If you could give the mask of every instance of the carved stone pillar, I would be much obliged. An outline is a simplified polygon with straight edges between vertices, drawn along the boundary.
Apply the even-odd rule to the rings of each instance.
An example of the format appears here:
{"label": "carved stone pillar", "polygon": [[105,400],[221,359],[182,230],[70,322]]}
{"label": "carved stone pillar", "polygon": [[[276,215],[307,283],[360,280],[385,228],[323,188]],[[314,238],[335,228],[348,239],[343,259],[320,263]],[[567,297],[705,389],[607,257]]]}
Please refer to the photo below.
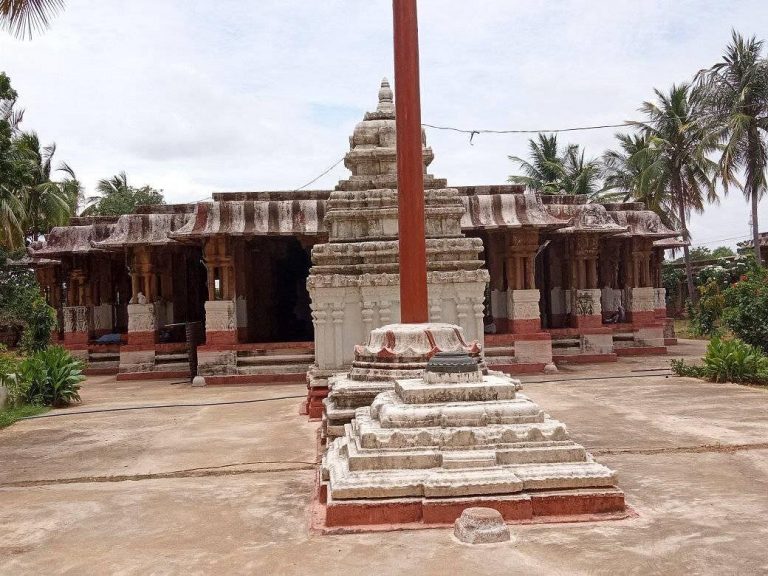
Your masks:
{"label": "carved stone pillar", "polygon": [[231,245],[231,240],[223,236],[210,238],[206,242],[204,248],[204,259],[208,276],[208,299],[205,304],[206,328],[206,345],[225,345],[238,343],[237,322],[237,306],[235,294],[235,283]]}
{"label": "carved stone pillar", "polygon": [[640,237],[632,238],[628,246],[631,258],[631,272],[628,276],[625,292],[627,303],[627,319],[634,324],[647,324],[656,319],[656,305],[657,299],[651,272],[652,240]]}
{"label": "carved stone pillar", "polygon": [[90,310],[87,306],[64,306],[63,311],[64,337],[64,342],[68,349],[87,349],[91,331]]}
{"label": "carved stone pillar", "polygon": [[599,237],[594,234],[576,234],[570,239],[571,247],[570,305],[572,326],[579,329],[588,328],[602,328],[601,291],[598,286],[597,264],[599,256]]}
{"label": "carved stone pillar", "polygon": [[506,272],[507,276],[507,310],[508,325],[512,332],[516,334],[537,333],[541,331],[541,323],[539,303],[540,299],[539,291],[535,285],[535,259],[539,244],[539,234],[537,229],[522,229],[513,231],[509,237]]}
{"label": "carved stone pillar", "polygon": [[507,238],[505,232],[489,233],[486,245],[487,265],[490,276],[490,311],[498,333],[505,333],[509,331],[507,305],[506,251]]}

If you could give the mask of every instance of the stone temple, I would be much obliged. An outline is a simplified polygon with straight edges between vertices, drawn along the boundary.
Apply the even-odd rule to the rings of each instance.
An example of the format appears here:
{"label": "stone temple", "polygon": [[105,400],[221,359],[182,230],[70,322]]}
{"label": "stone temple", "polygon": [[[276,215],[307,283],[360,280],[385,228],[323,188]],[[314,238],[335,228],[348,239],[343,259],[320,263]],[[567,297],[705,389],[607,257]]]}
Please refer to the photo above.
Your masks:
{"label": "stone temple", "polygon": [[[54,339],[87,360],[90,373],[114,373],[119,380],[182,377],[193,371],[205,377],[207,384],[307,382],[307,397],[301,409],[314,419],[330,409],[330,437],[340,436],[358,408],[370,402],[380,390],[393,390],[396,381],[419,374],[430,356],[414,357],[410,366],[394,366],[381,358],[369,359],[362,347],[378,329],[399,322],[395,116],[390,87],[385,80],[379,89],[377,106],[353,129],[344,163],[351,173],[332,190],[214,193],[212,202],[144,207],[121,217],[74,218],[69,226],[56,228],[30,248],[30,258],[48,302],[57,310],[60,321]],[[463,344],[456,340],[443,351],[475,354],[482,369],[513,374],[550,371],[562,363],[615,361],[618,355],[661,354],[674,337],[667,314],[660,272],[665,247],[678,236],[640,203],[596,204],[581,196],[538,195],[514,185],[453,186],[427,172],[434,156],[423,134],[430,322],[455,324],[462,329]],[[336,393],[324,404],[331,380],[340,380]]]}

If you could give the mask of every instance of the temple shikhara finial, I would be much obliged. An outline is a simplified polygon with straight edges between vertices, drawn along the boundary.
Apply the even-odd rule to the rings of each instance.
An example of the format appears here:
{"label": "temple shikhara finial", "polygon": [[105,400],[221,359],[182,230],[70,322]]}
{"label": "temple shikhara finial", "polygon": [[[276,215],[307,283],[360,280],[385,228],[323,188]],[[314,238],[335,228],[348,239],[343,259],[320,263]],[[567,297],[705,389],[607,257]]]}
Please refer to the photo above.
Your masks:
{"label": "temple shikhara finial", "polygon": [[386,77],[382,79],[382,82],[378,94],[379,104],[378,102],[377,112],[384,114],[394,114],[395,110],[394,105],[394,99],[393,92]]}

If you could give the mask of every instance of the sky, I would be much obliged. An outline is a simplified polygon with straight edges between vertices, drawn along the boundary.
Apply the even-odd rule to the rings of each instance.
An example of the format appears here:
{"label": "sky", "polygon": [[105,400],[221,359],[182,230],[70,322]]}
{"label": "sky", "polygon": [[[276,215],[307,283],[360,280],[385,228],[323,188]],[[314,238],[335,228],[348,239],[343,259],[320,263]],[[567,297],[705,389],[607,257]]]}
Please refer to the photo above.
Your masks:
{"label": "sky", "polygon": [[[169,203],[205,200],[213,191],[292,190],[307,183],[343,157],[349,146],[348,138],[366,110],[374,110],[381,77],[393,77],[391,0],[261,0],[257,2],[181,0],[70,0],[49,30],[23,42],[0,30],[0,70],[8,74],[26,112],[22,128],[37,131],[43,141],[57,143],[57,158],[71,165],[91,196],[98,180],[126,170],[131,184],[162,188]],[[768,39],[768,13],[763,0],[632,0],[419,0],[422,122],[468,129],[548,129],[623,122],[639,118],[638,106],[653,98],[653,90],[691,79],[695,72],[718,61],[732,29]],[[427,139],[436,154],[430,172],[454,185],[500,184],[516,169],[507,156],[526,156],[528,135],[480,135],[470,144],[466,135],[427,129]],[[693,245],[731,245],[749,236],[749,206],[735,188],[718,204],[691,218]],[[614,129],[562,134],[561,142],[583,144],[589,157],[615,146]],[[329,189],[348,174],[342,163],[309,188]],[[768,201],[764,199],[758,212],[768,231]]]}

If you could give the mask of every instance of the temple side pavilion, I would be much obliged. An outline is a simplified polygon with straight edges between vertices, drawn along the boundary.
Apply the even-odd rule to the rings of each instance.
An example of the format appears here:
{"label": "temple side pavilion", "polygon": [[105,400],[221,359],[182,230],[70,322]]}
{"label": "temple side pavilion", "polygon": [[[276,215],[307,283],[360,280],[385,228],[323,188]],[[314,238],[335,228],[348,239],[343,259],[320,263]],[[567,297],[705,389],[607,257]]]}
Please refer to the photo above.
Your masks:
{"label": "temple side pavilion", "polygon": [[[87,360],[91,371],[114,372],[119,379],[177,377],[190,374],[186,325],[199,324],[202,341],[193,343],[200,372],[209,384],[303,381],[314,373],[307,410],[318,417],[328,384],[323,374],[345,369],[343,356],[324,367],[315,359],[315,349],[351,349],[344,334],[364,341],[371,329],[399,321],[397,275],[380,266],[398,256],[389,249],[396,212],[395,118],[387,81],[380,88],[378,108],[356,126],[345,161],[352,174],[335,190],[214,193],[212,201],[179,205],[145,206],[118,218],[75,218],[70,226],[54,228],[43,242],[30,247],[31,261],[46,297],[62,319],[55,339]],[[558,363],[614,361],[618,355],[664,353],[672,338],[660,273],[664,251],[679,233],[664,226],[657,215],[639,203],[597,204],[582,196],[538,195],[514,185],[451,187],[426,171],[434,156],[423,135],[430,279],[458,273],[451,282],[481,287],[439,296],[430,283],[430,320],[455,323],[482,345],[489,368],[515,373],[542,371]],[[345,307],[313,303],[307,286],[311,274],[323,273],[332,284],[334,265],[356,268],[356,302]],[[333,297],[352,299],[349,286]],[[358,207],[343,212],[339,205]]]}

